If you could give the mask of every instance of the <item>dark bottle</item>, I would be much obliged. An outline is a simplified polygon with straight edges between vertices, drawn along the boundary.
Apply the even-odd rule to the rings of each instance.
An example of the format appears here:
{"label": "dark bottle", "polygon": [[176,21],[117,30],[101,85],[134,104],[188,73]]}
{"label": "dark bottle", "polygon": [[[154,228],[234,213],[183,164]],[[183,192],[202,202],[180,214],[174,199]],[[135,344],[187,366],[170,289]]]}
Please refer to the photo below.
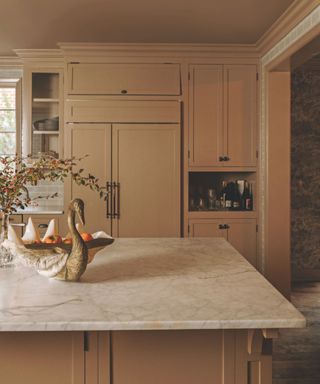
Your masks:
{"label": "dark bottle", "polygon": [[226,209],[226,199],[227,187],[227,183],[226,181],[222,181],[222,186],[220,196],[220,207],[224,209],[225,207]]}
{"label": "dark bottle", "polygon": [[244,191],[242,197],[242,204],[241,204],[244,210],[252,210],[253,208],[253,203],[252,186],[246,180],[245,182]]}
{"label": "dark bottle", "polygon": [[226,186],[225,201],[225,208],[228,209],[232,209],[233,194],[234,188],[234,183],[232,182],[228,182]]}
{"label": "dark bottle", "polygon": [[239,188],[239,186],[238,182],[234,183],[233,184],[233,191],[232,202],[232,206],[233,210],[240,210],[241,208],[241,196]]}

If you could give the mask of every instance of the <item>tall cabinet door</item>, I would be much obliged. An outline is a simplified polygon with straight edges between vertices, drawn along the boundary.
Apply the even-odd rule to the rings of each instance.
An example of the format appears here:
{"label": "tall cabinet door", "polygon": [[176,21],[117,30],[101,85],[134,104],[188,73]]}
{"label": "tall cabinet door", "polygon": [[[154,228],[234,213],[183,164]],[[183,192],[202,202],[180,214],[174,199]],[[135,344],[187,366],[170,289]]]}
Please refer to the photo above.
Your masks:
{"label": "tall cabinet door", "polygon": [[[90,173],[99,178],[100,185],[105,185],[107,181],[111,181],[111,125],[105,124],[72,124],[68,126],[68,143],[67,147],[71,151],[70,156],[74,156],[78,158],[82,157],[88,154],[89,156],[84,158],[79,164],[79,168],[84,168],[84,175]],[[84,200],[85,204],[85,214],[86,224],[85,229],[91,233],[99,230],[103,230],[110,234],[111,232],[111,220],[106,218],[106,203],[103,199],[99,199],[98,193],[87,188],[79,186],[72,182],[71,191],[71,198],[80,198]]]}
{"label": "tall cabinet door", "polygon": [[256,65],[225,65],[224,70],[224,148],[223,152],[228,154],[229,160],[225,165],[232,166],[256,166],[256,134],[255,136],[257,121],[256,92],[257,87],[256,72]]}
{"label": "tall cabinet door", "polygon": [[223,70],[221,65],[195,65],[190,67],[189,108],[190,150],[190,157],[189,164],[195,166],[214,166],[221,165],[219,158],[223,153],[222,142],[223,144],[223,110],[222,106],[223,98]]}
{"label": "tall cabinet door", "polygon": [[119,211],[120,217],[113,222],[113,235],[119,237],[180,237],[180,125],[176,124],[114,124],[112,128],[112,177],[114,182],[119,183]]}
{"label": "tall cabinet door", "polygon": [[257,242],[256,223],[256,219],[228,219],[227,222],[229,227],[228,230],[228,241],[254,266],[257,267]]}

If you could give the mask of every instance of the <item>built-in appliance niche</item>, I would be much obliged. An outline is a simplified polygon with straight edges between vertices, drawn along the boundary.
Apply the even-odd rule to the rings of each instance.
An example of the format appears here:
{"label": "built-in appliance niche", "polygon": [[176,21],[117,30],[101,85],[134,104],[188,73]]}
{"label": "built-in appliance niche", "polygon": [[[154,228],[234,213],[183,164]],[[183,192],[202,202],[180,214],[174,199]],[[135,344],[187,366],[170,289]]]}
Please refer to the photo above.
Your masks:
{"label": "built-in appliance niche", "polygon": [[189,172],[189,211],[254,211],[256,206],[256,172]]}

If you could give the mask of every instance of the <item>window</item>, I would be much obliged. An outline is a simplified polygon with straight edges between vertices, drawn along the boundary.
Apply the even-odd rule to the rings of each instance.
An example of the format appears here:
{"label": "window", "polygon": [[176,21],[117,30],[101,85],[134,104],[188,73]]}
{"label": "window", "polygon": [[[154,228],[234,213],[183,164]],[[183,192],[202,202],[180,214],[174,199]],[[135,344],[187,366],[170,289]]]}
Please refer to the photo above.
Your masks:
{"label": "window", "polygon": [[0,82],[0,156],[13,155],[19,152],[20,143],[18,139],[19,133],[19,120],[17,117],[18,113],[17,96],[17,82]]}

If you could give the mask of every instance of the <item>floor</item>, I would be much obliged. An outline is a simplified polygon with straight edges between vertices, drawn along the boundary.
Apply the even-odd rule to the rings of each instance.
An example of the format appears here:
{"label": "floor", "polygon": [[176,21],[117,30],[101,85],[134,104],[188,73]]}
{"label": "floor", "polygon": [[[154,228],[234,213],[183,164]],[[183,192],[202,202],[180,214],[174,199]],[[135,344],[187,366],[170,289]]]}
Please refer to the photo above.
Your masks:
{"label": "floor", "polygon": [[320,282],[318,283],[301,283],[294,285],[292,293],[292,303],[304,314],[307,319],[308,326],[304,329],[282,331],[279,339],[274,344],[273,380],[273,384],[320,384]]}

